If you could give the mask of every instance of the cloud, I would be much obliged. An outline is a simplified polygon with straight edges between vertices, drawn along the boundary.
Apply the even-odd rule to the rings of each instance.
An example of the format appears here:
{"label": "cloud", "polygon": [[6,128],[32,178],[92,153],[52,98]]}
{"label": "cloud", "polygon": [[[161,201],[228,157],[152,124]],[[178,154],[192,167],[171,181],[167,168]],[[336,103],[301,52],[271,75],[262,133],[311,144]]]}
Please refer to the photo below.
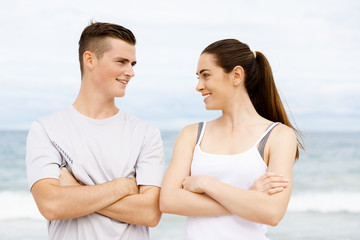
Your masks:
{"label": "cloud", "polygon": [[[147,119],[162,127],[179,129],[185,124],[218,116],[218,112],[205,111],[200,95],[194,90],[196,83],[195,71],[198,58],[202,49],[212,42],[224,38],[236,38],[248,44],[254,50],[262,51],[268,58],[272,66],[278,89],[294,114],[304,128],[311,128],[312,119],[323,119],[323,116],[331,116],[335,119],[359,119],[359,78],[358,63],[360,35],[360,3],[354,0],[328,3],[327,1],[308,1],[296,2],[279,0],[271,1],[227,1],[220,3],[216,1],[137,1],[122,3],[115,1],[42,1],[34,2],[15,0],[2,3],[0,11],[0,25],[3,32],[0,47],[0,102],[1,112],[8,117],[0,118],[0,129],[15,125],[27,126],[35,118],[60,109],[72,103],[79,89],[80,79],[77,51],[77,43],[82,30],[90,20],[115,22],[130,28],[138,38],[136,76],[129,85],[126,97],[116,101],[121,108]],[[354,120],[349,121],[347,128],[359,128]],[[330,129],[333,125],[329,123],[319,126]]]}

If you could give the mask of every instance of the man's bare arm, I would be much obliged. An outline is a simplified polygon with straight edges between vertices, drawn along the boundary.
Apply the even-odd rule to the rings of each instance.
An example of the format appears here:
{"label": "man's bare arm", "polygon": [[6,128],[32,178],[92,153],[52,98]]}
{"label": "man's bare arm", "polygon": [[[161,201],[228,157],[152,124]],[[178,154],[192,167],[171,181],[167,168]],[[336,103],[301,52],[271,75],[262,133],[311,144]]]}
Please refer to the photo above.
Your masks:
{"label": "man's bare arm", "polygon": [[[160,220],[161,214],[159,207],[159,200],[160,188],[153,186],[141,186],[138,194],[129,195],[96,212],[98,213],[116,220],[132,224],[141,225],[152,227],[156,226]],[[62,168],[60,178],[60,185],[67,186],[80,186],[80,185],[73,176],[66,168]]]}
{"label": "man's bare arm", "polygon": [[122,198],[129,195],[138,193],[138,189],[136,185],[135,179],[121,178],[102,184],[91,186],[65,186],[61,185],[58,179],[43,179],[38,181],[32,186],[31,191],[38,207],[42,215],[48,220],[69,219],[84,216],[93,213],[110,205]]}
{"label": "man's bare arm", "polygon": [[155,186],[140,186],[139,194],[135,194],[127,196],[123,198],[109,206],[97,212],[108,217],[124,222],[132,224],[154,227],[158,224],[162,214],[159,209],[159,202],[160,188]]}

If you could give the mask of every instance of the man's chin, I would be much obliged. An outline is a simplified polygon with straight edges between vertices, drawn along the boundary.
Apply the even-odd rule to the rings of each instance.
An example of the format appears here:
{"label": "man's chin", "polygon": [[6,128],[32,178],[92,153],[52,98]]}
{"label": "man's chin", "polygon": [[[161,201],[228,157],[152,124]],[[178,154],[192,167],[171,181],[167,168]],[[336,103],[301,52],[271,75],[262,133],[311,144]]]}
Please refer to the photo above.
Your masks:
{"label": "man's chin", "polygon": [[121,98],[125,96],[125,92],[117,94],[116,95],[115,97],[117,98]]}

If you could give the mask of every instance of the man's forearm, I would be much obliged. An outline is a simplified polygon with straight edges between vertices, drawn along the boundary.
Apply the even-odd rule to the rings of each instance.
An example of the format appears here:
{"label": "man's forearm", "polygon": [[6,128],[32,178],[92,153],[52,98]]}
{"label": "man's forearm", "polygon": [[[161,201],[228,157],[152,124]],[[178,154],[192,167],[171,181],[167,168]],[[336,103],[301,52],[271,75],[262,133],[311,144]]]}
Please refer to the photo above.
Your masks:
{"label": "man's forearm", "polygon": [[161,213],[159,209],[159,200],[160,188],[152,186],[141,186],[139,194],[130,195],[125,197],[105,208],[96,212],[98,213],[117,220],[128,223],[133,224],[146,226],[153,227],[157,225],[161,217]]}
{"label": "man's forearm", "polygon": [[67,219],[81,217],[95,212],[105,207],[130,194],[133,194],[124,182],[128,180],[117,179],[113,181],[102,184],[91,186],[60,186],[58,179],[43,179],[34,184],[31,191],[40,211],[45,218],[49,220]]}

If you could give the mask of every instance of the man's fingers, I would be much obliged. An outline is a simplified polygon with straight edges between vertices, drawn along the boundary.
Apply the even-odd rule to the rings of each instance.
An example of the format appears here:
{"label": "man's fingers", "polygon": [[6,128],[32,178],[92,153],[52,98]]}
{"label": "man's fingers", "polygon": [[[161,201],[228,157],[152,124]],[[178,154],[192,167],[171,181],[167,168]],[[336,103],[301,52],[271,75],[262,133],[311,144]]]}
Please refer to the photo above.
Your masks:
{"label": "man's fingers", "polygon": [[61,174],[71,174],[72,175],[68,169],[64,167],[61,167],[60,170]]}

